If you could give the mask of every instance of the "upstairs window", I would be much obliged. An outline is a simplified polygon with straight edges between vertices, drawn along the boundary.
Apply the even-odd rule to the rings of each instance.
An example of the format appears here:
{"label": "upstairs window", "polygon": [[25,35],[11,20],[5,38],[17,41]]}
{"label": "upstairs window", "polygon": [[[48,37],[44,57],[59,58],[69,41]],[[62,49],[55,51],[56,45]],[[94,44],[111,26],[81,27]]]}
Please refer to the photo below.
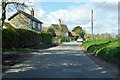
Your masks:
{"label": "upstairs window", "polygon": [[33,29],[33,22],[34,21],[30,20],[30,24],[29,28],[32,29]]}
{"label": "upstairs window", "polygon": [[38,29],[42,29],[40,27],[40,23],[38,23]]}
{"label": "upstairs window", "polygon": [[42,31],[42,24],[40,24],[40,28]]}
{"label": "upstairs window", "polygon": [[33,21],[33,28],[37,27],[36,26],[36,22]]}

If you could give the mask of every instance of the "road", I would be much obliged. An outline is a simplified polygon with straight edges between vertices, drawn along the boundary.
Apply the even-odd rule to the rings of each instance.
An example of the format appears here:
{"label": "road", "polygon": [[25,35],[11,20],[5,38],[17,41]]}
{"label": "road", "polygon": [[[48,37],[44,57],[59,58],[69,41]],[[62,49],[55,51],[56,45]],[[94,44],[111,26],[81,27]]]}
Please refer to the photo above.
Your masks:
{"label": "road", "polygon": [[6,73],[3,77],[4,78],[114,78],[114,76],[110,74],[106,71],[99,65],[97,64],[87,56],[80,50],[80,47],[81,43],[74,42],[70,42],[70,43],[61,44],[60,46],[54,47],[47,49],[42,50],[34,51],[28,54],[34,54],[30,59],[21,63],[15,65],[9,69],[8,69]]}

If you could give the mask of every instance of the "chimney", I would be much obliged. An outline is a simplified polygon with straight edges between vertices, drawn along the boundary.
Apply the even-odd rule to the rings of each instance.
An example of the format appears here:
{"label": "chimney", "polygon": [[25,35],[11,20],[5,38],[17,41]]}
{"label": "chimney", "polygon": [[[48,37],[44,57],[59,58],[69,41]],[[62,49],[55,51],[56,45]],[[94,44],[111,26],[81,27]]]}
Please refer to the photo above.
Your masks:
{"label": "chimney", "polygon": [[61,20],[59,18],[59,24],[61,27]]}
{"label": "chimney", "polygon": [[32,7],[31,14],[33,17],[34,15],[34,11]]}

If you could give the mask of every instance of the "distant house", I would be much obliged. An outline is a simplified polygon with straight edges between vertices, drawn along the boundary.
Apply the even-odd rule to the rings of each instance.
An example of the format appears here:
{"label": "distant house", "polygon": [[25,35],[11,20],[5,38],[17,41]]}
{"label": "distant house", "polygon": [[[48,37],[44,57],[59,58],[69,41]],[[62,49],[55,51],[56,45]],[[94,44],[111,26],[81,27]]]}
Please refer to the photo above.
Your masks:
{"label": "distant house", "polygon": [[15,26],[15,28],[17,28],[29,29],[37,31],[41,31],[42,30],[42,26],[43,22],[42,22],[36,18],[34,16],[34,11],[32,8],[31,13],[31,15],[25,12],[20,10],[14,14],[10,17],[7,19],[11,22],[9,23]]}
{"label": "distant house", "polygon": [[49,27],[42,27],[42,31],[48,32],[47,31]]}
{"label": "distant house", "polygon": [[73,37],[77,36],[75,32],[71,32],[71,33]]}
{"label": "distant house", "polygon": [[60,33],[64,33],[63,37],[64,36],[69,36],[69,31],[67,27],[67,25],[63,24],[61,24],[61,20],[59,18],[59,24],[51,24],[50,28],[51,26],[55,31],[55,32],[58,37]]}
{"label": "distant house", "polygon": [[[11,23],[5,22],[4,23],[3,28],[8,28],[15,29],[15,27],[10,24]],[[2,20],[0,18],[0,28],[2,28]]]}

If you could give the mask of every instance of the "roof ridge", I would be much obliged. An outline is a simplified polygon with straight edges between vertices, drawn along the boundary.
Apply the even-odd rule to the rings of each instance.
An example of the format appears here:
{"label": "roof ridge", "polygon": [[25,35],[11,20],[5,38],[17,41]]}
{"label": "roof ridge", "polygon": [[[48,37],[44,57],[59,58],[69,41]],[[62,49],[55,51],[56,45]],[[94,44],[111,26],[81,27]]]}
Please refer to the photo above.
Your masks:
{"label": "roof ridge", "polygon": [[21,13],[25,15],[27,17],[32,19],[37,22],[44,23],[42,22],[35,17],[21,10],[18,10],[17,12],[7,19],[10,20],[18,14]]}

